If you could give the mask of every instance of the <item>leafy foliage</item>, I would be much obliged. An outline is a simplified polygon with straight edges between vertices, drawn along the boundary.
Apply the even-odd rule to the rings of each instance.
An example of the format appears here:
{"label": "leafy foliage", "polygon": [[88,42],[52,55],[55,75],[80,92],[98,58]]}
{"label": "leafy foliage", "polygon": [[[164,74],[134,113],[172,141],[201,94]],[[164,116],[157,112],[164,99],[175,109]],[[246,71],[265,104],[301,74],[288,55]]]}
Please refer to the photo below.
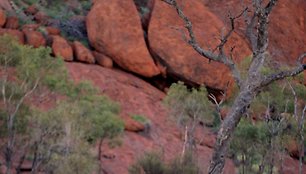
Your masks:
{"label": "leafy foliage", "polygon": [[[92,148],[90,145],[100,139],[113,139],[123,132],[123,124],[118,115],[120,110],[118,105],[99,93],[99,91],[88,82],[83,82],[76,84],[69,79],[62,59],[50,57],[50,48],[35,48],[20,45],[10,37],[6,36],[0,38],[0,85],[6,89],[4,98],[2,91],[0,95],[1,99],[6,98],[10,99],[4,107],[0,109],[0,132],[1,138],[5,138],[14,134],[16,138],[12,147],[19,150],[16,151],[27,159],[32,160],[32,169],[35,171],[44,171],[50,173],[92,173],[96,168],[96,161],[92,154],[88,149]],[[44,91],[61,93],[65,98],[62,102],[58,102],[55,107],[47,111],[42,111],[29,105],[29,102],[23,102],[20,108],[16,106],[27,93],[32,90],[38,95]],[[12,118],[11,115],[16,110],[17,113],[13,121],[13,129],[7,129],[8,118]],[[2,147],[1,142],[0,149],[7,149]]]}
{"label": "leafy foliage", "polygon": [[199,173],[199,169],[195,160],[191,153],[187,153],[183,158],[178,158],[178,157],[173,160],[168,164],[162,159],[162,155],[160,153],[156,152],[152,151],[154,152],[148,152],[144,153],[142,157],[138,159],[136,163],[131,166],[130,165],[129,172],[131,174],[197,174]]}
{"label": "leafy foliage", "polygon": [[204,123],[212,125],[214,121],[214,117],[212,104],[209,102],[208,97],[207,91],[205,87],[201,87],[198,89],[194,88],[190,90],[181,82],[172,84],[169,90],[165,99],[165,103],[171,110],[171,115],[177,120],[178,124],[183,126],[188,125],[190,121],[194,120],[201,121]]}

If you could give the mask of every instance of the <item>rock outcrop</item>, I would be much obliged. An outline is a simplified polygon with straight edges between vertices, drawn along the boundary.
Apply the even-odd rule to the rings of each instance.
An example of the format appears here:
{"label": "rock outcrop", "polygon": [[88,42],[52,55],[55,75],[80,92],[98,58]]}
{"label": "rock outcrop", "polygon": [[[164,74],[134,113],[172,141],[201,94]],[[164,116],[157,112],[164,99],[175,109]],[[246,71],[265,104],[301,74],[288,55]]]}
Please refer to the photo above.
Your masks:
{"label": "rock outcrop", "polygon": [[88,15],[86,20],[88,36],[90,43],[96,50],[109,56],[121,67],[129,71],[136,73],[145,77],[151,77],[159,74],[160,73],[148,51],[144,38],[139,15],[133,0],[114,0],[110,1],[106,0],[95,1],[94,5]]}
{"label": "rock outcrop", "polygon": [[[122,137],[122,146],[111,149],[106,142],[103,148],[103,154],[112,154],[112,161],[102,155],[102,160],[103,168],[107,173],[128,174],[128,169],[140,155],[147,151],[158,150],[162,150],[164,158],[168,161],[176,157],[182,151],[183,140],[177,136],[179,130],[174,122],[169,120],[168,113],[161,102],[165,95],[165,94],[146,82],[130,74],[119,70],[106,68],[96,65],[89,65],[78,63],[66,63],[66,68],[67,66],[71,78],[77,82],[84,80],[92,81],[95,86],[99,88],[101,92],[120,104],[121,112],[120,114],[124,121],[129,118],[131,114],[138,114],[143,115],[146,119],[150,120],[150,130],[145,135],[129,131],[125,131]],[[197,153],[199,165],[202,171],[206,171],[209,164],[210,157],[213,150],[205,145],[197,145]],[[224,174],[231,174],[236,173],[234,165],[232,161],[226,159]],[[209,134],[208,129],[200,129],[201,135],[199,139]]]}
{"label": "rock outcrop", "polygon": [[[222,90],[227,89],[228,82],[232,81],[231,73],[229,71],[223,64],[212,61],[210,62],[205,58],[201,57],[186,41],[184,37],[188,37],[183,21],[179,18],[174,8],[162,1],[156,1],[152,15],[148,33],[150,46],[152,50],[160,59],[161,63],[167,67],[167,73],[186,82],[198,84],[204,84],[210,87]],[[201,0],[193,0],[183,1],[179,0],[180,5],[184,7],[184,13],[189,17],[193,24],[193,29],[198,41],[203,48],[207,49],[214,50],[219,43],[219,39],[225,27],[224,23],[217,18],[203,3]],[[232,48],[229,46],[235,46],[236,48],[233,53],[234,61],[238,62],[251,53],[245,41],[236,34],[233,34],[229,41],[227,52]]]}

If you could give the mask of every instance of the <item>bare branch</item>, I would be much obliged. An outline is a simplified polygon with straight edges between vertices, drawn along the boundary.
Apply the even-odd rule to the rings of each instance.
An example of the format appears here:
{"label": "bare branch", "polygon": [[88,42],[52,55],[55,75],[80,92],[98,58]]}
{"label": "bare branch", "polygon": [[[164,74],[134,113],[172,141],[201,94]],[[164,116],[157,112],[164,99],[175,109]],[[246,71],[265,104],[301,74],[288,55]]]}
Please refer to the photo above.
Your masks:
{"label": "bare branch", "polygon": [[187,17],[179,6],[176,0],[161,0],[172,6],[176,9],[177,13],[182,20],[183,20],[185,24],[185,28],[187,29],[189,36],[188,44],[192,46],[194,50],[202,56],[210,60],[216,61],[225,64],[232,71],[233,77],[237,84],[239,88],[242,84],[241,77],[240,73],[235,64],[230,58],[226,56],[223,50],[224,45],[226,44],[228,39],[231,35],[235,28],[235,27],[234,23],[236,19],[242,16],[242,14],[248,9],[246,9],[242,12],[236,16],[230,18],[231,22],[232,29],[226,34],[224,38],[221,39],[221,43],[217,46],[219,49],[220,54],[216,54],[211,51],[206,50],[201,47],[197,41],[193,30],[193,26],[192,23],[188,17]]}
{"label": "bare branch", "polygon": [[294,69],[286,71],[282,71],[277,73],[268,75],[263,78],[260,84],[260,87],[266,86],[273,82],[274,81],[283,79],[287,77],[292,77],[297,75],[303,71],[306,70],[306,64],[303,65],[302,62],[303,58],[306,57],[306,53],[303,53],[298,59],[298,65]]}
{"label": "bare branch", "polygon": [[221,93],[223,97],[222,97],[221,101],[218,102],[217,98],[214,96],[216,95],[210,94],[207,96],[215,103],[217,112],[218,113],[220,122],[222,122],[221,107],[221,106],[225,100],[226,98],[225,92],[224,94],[223,92]]}

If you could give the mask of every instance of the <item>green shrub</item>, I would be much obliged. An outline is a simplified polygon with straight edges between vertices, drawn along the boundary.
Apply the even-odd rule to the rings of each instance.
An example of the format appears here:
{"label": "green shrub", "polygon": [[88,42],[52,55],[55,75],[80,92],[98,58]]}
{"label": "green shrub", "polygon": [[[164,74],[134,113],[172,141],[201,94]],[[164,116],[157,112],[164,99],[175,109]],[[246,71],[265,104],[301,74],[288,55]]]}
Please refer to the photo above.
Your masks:
{"label": "green shrub", "polygon": [[150,120],[143,115],[142,115],[135,114],[131,116],[132,119],[136,121],[145,125],[146,124],[150,124]]}
{"label": "green shrub", "polygon": [[162,159],[162,155],[160,153],[156,152],[145,152],[143,156],[136,161],[136,163],[131,166],[130,165],[129,172],[131,174],[199,174],[200,172],[194,157],[193,157],[192,153],[186,153],[185,156],[181,157],[177,157],[168,164]]}
{"label": "green shrub", "polygon": [[198,167],[196,162],[192,154],[193,153],[186,153],[182,160],[182,158],[177,158],[172,161],[168,167],[167,170],[166,174],[199,174],[200,172],[199,167]]}
{"label": "green shrub", "polygon": [[138,159],[136,163],[132,165],[129,169],[129,173],[132,174],[142,174],[143,172],[146,174],[165,174],[166,168],[164,163],[162,159],[160,154],[156,152],[147,152],[139,159]]}
{"label": "green shrub", "polygon": [[167,94],[166,99],[165,97],[164,102],[171,110],[171,115],[176,119],[178,123],[184,127],[190,122],[195,121],[199,122],[200,121],[206,124],[211,125],[213,124],[215,117],[213,113],[214,109],[212,103],[208,99],[208,95],[207,91],[205,87],[201,87],[198,89],[194,88],[190,90],[181,82],[175,83],[171,85]]}

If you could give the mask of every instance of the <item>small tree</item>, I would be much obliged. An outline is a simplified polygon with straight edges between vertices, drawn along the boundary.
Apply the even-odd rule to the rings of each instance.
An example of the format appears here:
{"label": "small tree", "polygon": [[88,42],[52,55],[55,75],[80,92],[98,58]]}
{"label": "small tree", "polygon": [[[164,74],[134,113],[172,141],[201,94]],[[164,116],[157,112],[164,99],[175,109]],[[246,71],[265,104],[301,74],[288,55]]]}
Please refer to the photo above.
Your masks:
{"label": "small tree", "polygon": [[[182,10],[176,0],[162,0],[175,8],[180,18],[184,21],[185,27],[189,34],[188,42],[194,49],[198,53],[205,58],[225,64],[231,71],[234,79],[239,89],[238,95],[236,97],[230,111],[228,113],[219,130],[212,157],[208,173],[211,174],[218,174],[222,173],[224,167],[226,155],[230,141],[233,135],[234,131],[241,119],[248,109],[253,99],[260,93],[262,88],[269,85],[273,82],[289,77],[295,76],[306,69],[306,65],[302,63],[306,53],[303,54],[297,58],[297,66],[289,70],[280,70],[267,74],[262,74],[262,68],[267,59],[268,37],[268,32],[269,16],[271,13],[278,0],[271,0],[267,1],[255,0],[239,14],[235,16],[230,16],[231,27],[229,31],[220,39],[220,43],[217,47],[218,52],[216,53],[205,49],[200,46],[195,36],[192,23]],[[224,46],[226,45],[228,40],[235,29],[235,20],[248,12],[250,9],[253,13],[250,18],[246,20],[246,38],[248,38],[253,53],[251,63],[248,69],[247,75],[245,79],[241,78],[241,73],[237,68],[231,57],[231,53],[227,54],[224,50]]]}
{"label": "small tree", "polygon": [[208,94],[206,88],[202,87],[198,89],[193,89],[189,90],[183,83],[179,82],[178,84],[172,84],[165,99],[165,104],[171,108],[171,115],[176,119],[178,124],[184,131],[184,143],[182,153],[182,159],[184,156],[186,151],[191,154],[195,148],[195,143],[194,134],[196,126],[201,122],[208,125],[213,125],[215,118],[213,112],[212,104],[208,101]]}

